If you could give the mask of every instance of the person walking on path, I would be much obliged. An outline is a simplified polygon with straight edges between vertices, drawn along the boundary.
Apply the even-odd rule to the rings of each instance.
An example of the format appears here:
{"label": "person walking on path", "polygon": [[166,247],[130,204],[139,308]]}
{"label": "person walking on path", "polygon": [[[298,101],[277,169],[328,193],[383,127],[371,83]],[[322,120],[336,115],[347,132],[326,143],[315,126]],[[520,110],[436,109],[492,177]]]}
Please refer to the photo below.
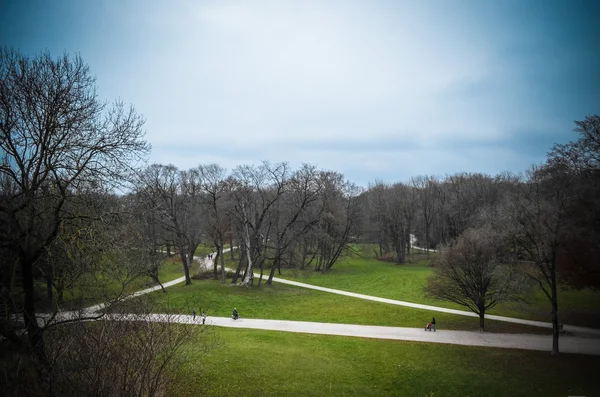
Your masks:
{"label": "person walking on path", "polygon": [[196,313],[195,308],[192,309],[193,320],[195,321]]}
{"label": "person walking on path", "polygon": [[207,315],[206,317],[206,312],[204,311],[203,310],[201,314],[202,324],[205,324],[206,319]]}
{"label": "person walking on path", "polygon": [[436,322],[435,317],[433,317],[431,322],[433,331],[435,332],[436,330]]}

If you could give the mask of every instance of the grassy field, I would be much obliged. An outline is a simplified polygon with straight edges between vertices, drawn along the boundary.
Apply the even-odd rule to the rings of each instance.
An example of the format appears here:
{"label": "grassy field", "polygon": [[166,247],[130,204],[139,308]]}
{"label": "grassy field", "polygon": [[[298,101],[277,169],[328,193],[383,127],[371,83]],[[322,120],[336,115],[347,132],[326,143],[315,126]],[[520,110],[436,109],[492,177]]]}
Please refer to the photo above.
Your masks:
{"label": "grassy field", "polygon": [[[287,333],[270,331],[231,329],[212,327],[219,346],[207,354],[196,357],[188,357],[188,363],[180,368],[176,393],[180,396],[193,396],[201,394],[212,396],[412,396],[540,396],[597,395],[596,371],[600,363],[600,357],[575,355],[551,357],[549,353],[421,343]],[[191,341],[189,351],[197,351],[196,346],[202,341]],[[185,345],[182,354],[188,354]]]}
{"label": "grassy field", "polygon": [[[174,378],[176,385],[172,395],[249,396],[275,395],[280,396],[377,396],[381,395],[416,396],[541,396],[596,395],[595,373],[600,357],[562,354],[558,358],[542,352],[328,336],[210,327],[208,333],[189,342],[180,353],[186,361]],[[182,284],[168,288],[169,293],[155,292],[148,297],[166,310],[191,314],[192,309],[207,311],[209,316],[229,316],[233,307],[237,307],[243,318],[256,318],[413,327],[421,327],[435,314],[439,329],[474,330],[478,329],[478,319],[379,303],[280,284],[249,289],[206,279],[196,280],[189,287]],[[421,291],[431,268],[424,262],[400,266],[367,258],[356,258],[338,263],[330,273],[286,274],[287,278],[361,293],[450,307],[458,307],[424,297]],[[549,333],[546,329],[486,320],[487,331],[495,332]],[[597,295],[580,290],[564,298],[572,307],[596,310],[596,306],[588,304]],[[161,276],[175,278],[183,274],[180,261],[170,260],[161,266]],[[215,346],[208,354],[197,347],[206,343],[209,337]]]}
{"label": "grassy field", "polygon": [[[387,298],[463,310],[467,310],[460,305],[431,298],[425,296],[424,289],[428,277],[432,271],[428,260],[423,259],[418,262],[400,265],[375,259],[372,250],[363,250],[360,257],[342,259],[327,273],[310,271],[302,272],[286,270],[281,277],[320,286]],[[588,290],[578,291],[562,287],[559,291],[559,310],[561,321],[567,324],[600,327],[600,292]],[[488,313],[542,321],[550,321],[550,304],[540,288],[534,286],[527,298],[528,303],[508,303],[499,305]]]}
{"label": "grassy field", "polygon": [[[216,247],[212,245],[208,244],[202,244],[197,247],[197,248],[194,255],[197,256],[204,257],[211,253],[215,253],[216,251]],[[229,248],[229,244],[224,244],[224,249],[228,249]]]}
{"label": "grassy field", "polygon": [[[470,330],[478,330],[478,318],[468,317],[386,304],[275,283],[271,286],[254,287],[250,289],[221,283],[214,280],[194,280],[192,285],[180,284],[169,288],[167,294],[159,291],[150,294],[150,298],[166,311],[188,314],[195,308],[198,312],[206,310],[209,316],[229,316],[233,308],[237,308],[242,317],[271,319],[376,325],[407,327],[423,327],[434,315],[439,329]],[[488,320],[486,324],[487,331],[496,332],[549,333],[548,329]],[[131,305],[135,310],[135,302]]]}
{"label": "grassy field", "polygon": [[[113,299],[122,291],[124,295],[128,295],[140,290],[154,285],[153,281],[149,276],[143,275],[139,275],[124,286],[120,280],[114,278],[110,278],[100,273],[94,274],[84,274],[78,279],[75,287],[65,289],[63,297],[63,303],[62,308],[67,309],[72,304],[78,307],[81,305],[94,304],[100,301]],[[159,269],[159,278],[162,283],[173,280],[184,275],[182,265],[178,257],[174,256],[165,260],[161,265]],[[52,304],[47,298],[46,283],[41,280],[36,280],[35,285],[36,295],[40,310],[51,310]]]}

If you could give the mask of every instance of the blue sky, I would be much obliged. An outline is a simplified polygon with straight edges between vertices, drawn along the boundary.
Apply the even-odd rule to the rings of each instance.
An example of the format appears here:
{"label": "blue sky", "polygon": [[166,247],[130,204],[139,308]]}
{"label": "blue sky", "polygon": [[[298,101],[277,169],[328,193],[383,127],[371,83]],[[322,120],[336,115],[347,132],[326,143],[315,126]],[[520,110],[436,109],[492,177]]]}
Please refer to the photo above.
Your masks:
{"label": "blue sky", "polygon": [[449,1],[189,1],[116,1],[16,1],[0,0],[0,45],[9,45],[33,56],[46,49],[55,55],[80,53],[96,76],[101,98],[109,100],[117,98],[133,104],[146,118],[147,139],[153,144],[151,162],[171,163],[183,169],[214,161],[227,168],[266,161],[288,161],[293,167],[305,162],[343,173],[351,180],[365,187],[371,180],[402,181],[416,175],[467,172],[519,172],[542,161],[553,143],[575,139],[572,122],[600,112],[600,1]]}

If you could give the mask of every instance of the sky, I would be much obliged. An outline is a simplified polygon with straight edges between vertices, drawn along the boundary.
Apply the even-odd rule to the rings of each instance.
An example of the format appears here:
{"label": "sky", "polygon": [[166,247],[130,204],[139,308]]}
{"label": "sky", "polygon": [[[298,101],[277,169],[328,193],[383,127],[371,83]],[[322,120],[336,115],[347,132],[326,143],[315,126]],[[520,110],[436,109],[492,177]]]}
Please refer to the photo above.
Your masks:
{"label": "sky", "polygon": [[77,0],[0,0],[0,45],[12,47],[32,56],[48,50],[52,55],[79,54],[96,75],[99,97],[108,101],[119,99],[132,104],[146,119],[146,138],[153,146],[150,163],[173,164],[182,169],[215,162],[230,170],[239,165],[287,161],[294,169],[304,162],[343,173],[349,180],[365,187],[375,179],[389,182],[406,181],[412,176],[477,172],[496,174],[505,171],[522,172],[532,165],[542,163],[553,144],[577,139],[573,122],[600,112],[600,1],[507,0],[369,1],[338,0],[305,1]]}

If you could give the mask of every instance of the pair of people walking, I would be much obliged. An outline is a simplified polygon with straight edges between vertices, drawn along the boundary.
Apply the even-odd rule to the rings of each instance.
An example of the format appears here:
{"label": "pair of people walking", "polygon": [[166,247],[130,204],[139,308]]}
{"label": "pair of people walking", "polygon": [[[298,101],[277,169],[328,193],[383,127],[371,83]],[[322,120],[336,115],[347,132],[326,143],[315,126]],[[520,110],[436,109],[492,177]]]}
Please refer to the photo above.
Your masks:
{"label": "pair of people walking", "polygon": [[431,322],[430,322],[426,325],[425,330],[427,330],[431,331],[433,329],[434,333],[436,330],[436,322],[435,317],[433,317]]}
{"label": "pair of people walking", "polygon": [[[203,325],[204,323],[205,325],[206,318],[207,316],[205,311],[202,311],[200,317]],[[192,311],[193,316],[193,320],[195,321],[196,315],[195,307]]]}

